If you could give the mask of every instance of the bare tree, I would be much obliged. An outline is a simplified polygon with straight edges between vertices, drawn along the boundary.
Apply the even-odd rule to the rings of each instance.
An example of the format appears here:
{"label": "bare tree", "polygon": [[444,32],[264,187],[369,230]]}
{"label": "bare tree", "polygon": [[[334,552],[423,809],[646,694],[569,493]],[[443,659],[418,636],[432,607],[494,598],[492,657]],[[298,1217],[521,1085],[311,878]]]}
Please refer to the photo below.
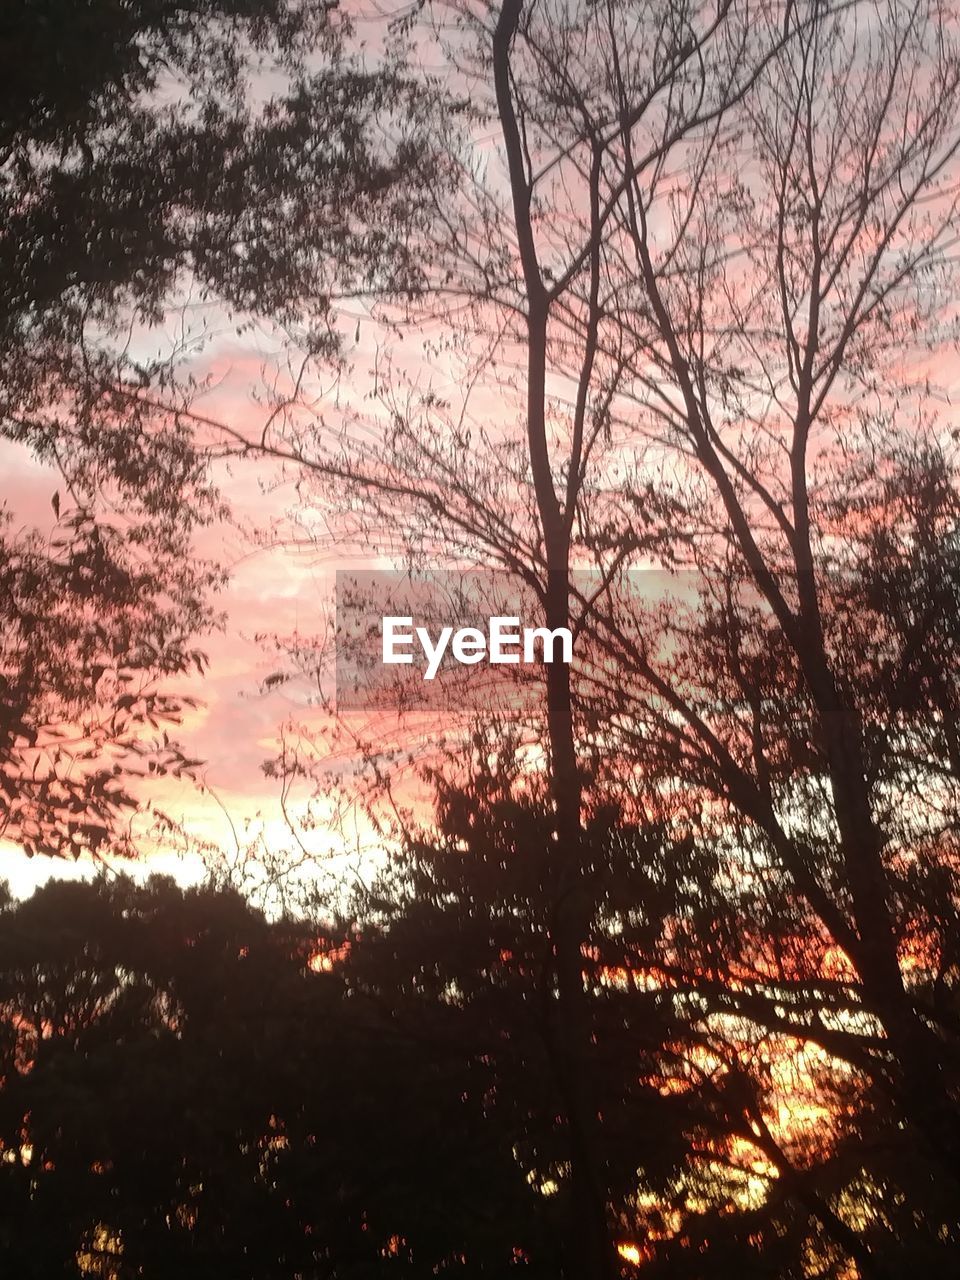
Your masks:
{"label": "bare tree", "polygon": [[[478,129],[491,119],[498,137],[497,155],[488,159],[462,152],[463,182],[456,200],[440,192],[435,223],[441,244],[426,302],[402,318],[454,329],[469,393],[450,405],[431,387],[403,386],[402,370],[385,358],[377,370],[375,390],[385,408],[386,425],[372,431],[353,413],[339,429],[308,413],[300,374],[258,441],[240,441],[241,447],[291,462],[349,513],[352,539],[370,538],[378,550],[501,566],[533,585],[548,627],[584,626],[591,608],[572,591],[571,572],[586,565],[599,570],[600,594],[625,563],[665,541],[654,520],[663,507],[651,484],[639,500],[635,485],[611,487],[607,470],[614,455],[635,479],[636,468],[611,435],[614,404],[631,386],[642,350],[625,320],[627,291],[637,292],[637,267],[625,261],[618,212],[637,175],[713,150],[732,109],[750,93],[765,62],[783,39],[777,7],[630,4],[621,10],[511,1],[498,8],[454,6],[438,11],[438,22],[453,19],[455,35],[442,40],[454,83],[470,86]],[[570,1141],[573,1274],[609,1276],[614,1270],[604,1171],[594,1135],[598,1103],[591,1090],[583,947],[599,891],[585,874],[581,845],[586,768],[569,668],[557,663],[546,670],[544,717],[557,837],[555,895],[551,929],[556,1016],[551,1032],[556,1070],[563,1082]],[[613,75],[621,49],[632,51],[629,90]],[[483,422],[483,392],[493,381],[497,422]]]}
{"label": "bare tree", "polygon": [[[954,1168],[958,1137],[952,1033],[905,977],[899,883],[904,863],[919,857],[915,841],[900,842],[892,796],[916,809],[954,805],[953,784],[936,786],[937,755],[949,763],[949,731],[933,730],[945,710],[927,704],[930,771],[917,789],[916,760],[905,747],[905,686],[933,680],[923,669],[923,647],[956,631],[956,596],[918,581],[904,582],[941,538],[940,570],[952,575],[954,477],[948,434],[934,422],[929,355],[949,336],[960,73],[947,14],[938,6],[890,6],[831,15],[814,5],[791,46],[770,63],[744,117],[752,138],[736,183],[718,174],[691,194],[667,253],[651,225],[655,186],[633,181],[626,192],[622,224],[640,267],[650,360],[664,372],[670,400],[664,432],[704,494],[691,516],[711,533],[697,567],[716,574],[728,557],[736,583],[715,581],[723,676],[735,685],[739,733],[717,731],[718,712],[687,696],[681,682],[632,646],[635,668],[670,708],[660,726],[709,789],[744,817],[857,973],[866,1007],[882,1026],[897,1064],[895,1090],[899,1104],[947,1165]],[[752,629],[739,585],[747,583],[766,613],[763,666],[747,661],[745,639]],[[915,600],[876,599],[884,573],[895,573]],[[906,443],[892,439],[897,421],[911,421]],[[711,646],[709,635],[695,631],[685,641]],[[928,449],[908,441],[925,432]],[[951,641],[939,659],[953,662]]]}
{"label": "bare tree", "polygon": [[[589,965],[582,948],[602,893],[582,860],[583,811],[606,797],[639,813],[671,809],[674,827],[717,848],[723,868],[653,957],[659,975],[772,1033],[808,1038],[851,1066],[914,1125],[945,1169],[955,1163],[957,1131],[949,927],[956,909],[952,877],[955,592],[907,590],[952,568],[954,479],[948,437],[937,427],[926,355],[947,338],[956,177],[958,72],[948,13],[938,5],[529,5],[513,0],[497,8],[454,6],[436,12],[450,83],[472,97],[459,137],[446,134],[461,186],[435,191],[428,279],[410,307],[381,310],[399,333],[426,333],[437,380],[405,373],[403,343],[386,342],[373,375],[378,414],[354,403],[338,418],[308,400],[309,360],[297,370],[261,437],[238,445],[293,465],[306,500],[341,509],[340,531],[400,557],[502,566],[534,587],[546,622],[578,631],[580,666],[546,671],[543,712],[557,838],[550,983],[557,996],[552,1048],[568,1115],[576,1274],[610,1275],[612,1258],[585,1014]],[[640,612],[627,570],[654,564],[693,571],[679,598]],[[883,1275],[883,1260],[804,1182],[803,1203],[865,1271]],[[755,1098],[723,1123],[745,1128],[799,1188],[799,1172],[758,1125]],[[905,977],[904,944],[923,933],[922,980]],[[907,419],[921,426],[928,446],[912,448],[896,428]],[[746,903],[758,916],[737,938],[737,913]],[[762,1092],[731,1054],[726,1072]]]}

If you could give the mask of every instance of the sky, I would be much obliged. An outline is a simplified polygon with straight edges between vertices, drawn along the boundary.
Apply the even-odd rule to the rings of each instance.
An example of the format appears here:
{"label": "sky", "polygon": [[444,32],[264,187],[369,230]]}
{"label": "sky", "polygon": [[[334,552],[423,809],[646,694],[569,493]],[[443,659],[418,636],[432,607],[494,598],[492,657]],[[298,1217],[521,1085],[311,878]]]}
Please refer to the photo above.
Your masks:
{"label": "sky", "polygon": [[[291,684],[264,688],[264,680],[278,669],[278,656],[256,637],[264,632],[322,634],[332,606],[333,563],[284,546],[256,546],[247,526],[283,523],[294,497],[290,486],[279,482],[275,469],[261,464],[216,464],[215,479],[232,510],[233,519],[204,530],[196,550],[229,568],[229,584],[218,603],[225,614],[223,625],[200,641],[209,659],[209,671],[178,686],[199,699],[200,706],[188,712],[176,735],[189,756],[203,759],[202,788],[170,779],[151,786],[143,796],[197,838],[232,852],[237,835],[263,833],[275,844],[290,840],[280,806],[277,783],[264,775],[263,764],[276,754],[279,727],[292,716],[304,716],[308,690]],[[253,427],[262,411],[254,399],[264,354],[253,341],[242,346],[231,334],[213,342],[192,364],[191,373],[211,376],[215,388],[202,399],[204,411],[237,425]],[[50,500],[58,482],[53,470],[37,462],[22,446],[0,440],[0,495],[14,518],[15,526],[50,531],[55,522]],[[20,896],[52,876],[91,875],[94,868],[42,857],[29,858],[8,842],[0,842],[0,874]],[[180,857],[146,839],[149,855],[135,872],[166,870],[185,882],[202,879],[206,869],[197,856]]]}
{"label": "sky", "polygon": [[[277,781],[265,775],[263,764],[277,754],[279,729],[286,721],[306,719],[314,729],[325,727],[325,711],[308,703],[313,691],[298,682],[264,684],[278,668],[277,654],[255,638],[260,633],[322,635],[330,620],[334,570],[359,563],[355,554],[339,555],[336,548],[299,550],[288,545],[257,546],[243,529],[276,527],[281,538],[290,531],[288,516],[298,503],[294,485],[268,463],[234,463],[218,466],[216,477],[233,510],[235,520],[206,530],[197,550],[229,566],[231,577],[221,603],[226,612],[224,627],[203,640],[210,662],[208,673],[190,685],[201,704],[189,714],[177,735],[188,754],[205,760],[202,788],[166,780],[151,788],[148,798],[197,839],[230,852],[250,834],[278,847],[291,841]],[[283,366],[281,336],[259,325],[237,334],[236,325],[210,305],[184,311],[206,342],[194,352],[185,370],[211,383],[197,408],[243,433],[255,433],[266,412],[258,398],[266,371]],[[57,478],[17,446],[4,441],[0,445],[0,491],[18,523],[45,529],[52,527],[51,497]],[[20,894],[51,875],[88,874],[90,869],[41,858],[29,859],[8,844],[0,846],[0,872]],[[368,390],[381,334],[367,312],[345,308],[344,323],[352,338],[354,322],[361,321],[353,350],[355,382],[345,392],[361,403]],[[143,868],[172,870],[182,879],[197,879],[205,873],[202,858],[175,859],[169,850],[145,840],[151,846]],[[452,378],[433,354],[428,361],[421,352],[426,333],[419,333],[409,351],[413,368],[419,357],[438,393],[444,393]],[[145,354],[179,340],[179,314],[172,309],[167,328],[138,335]],[[304,838],[323,857],[340,841],[340,834],[320,825]],[[960,393],[960,371],[955,361],[936,370],[949,403]],[[496,421],[496,402],[479,403],[479,411]]]}

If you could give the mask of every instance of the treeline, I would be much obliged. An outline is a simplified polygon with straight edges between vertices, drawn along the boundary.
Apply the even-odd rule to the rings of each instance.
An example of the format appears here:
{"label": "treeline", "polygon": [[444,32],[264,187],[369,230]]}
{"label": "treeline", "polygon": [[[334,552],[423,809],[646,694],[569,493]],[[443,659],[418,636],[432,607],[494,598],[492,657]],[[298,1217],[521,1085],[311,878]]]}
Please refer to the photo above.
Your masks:
{"label": "treeline", "polygon": [[304,924],[268,921],[233,892],[182,889],[157,877],[142,887],[118,877],[86,885],[54,881],[22,904],[7,903],[0,918],[2,1053],[0,1104],[0,1256],[5,1274],[48,1280],[56,1276],[240,1278],[404,1275],[497,1274],[527,1258],[530,1274],[557,1275],[555,1222],[512,1158],[510,1130],[484,1120],[494,1076],[476,1052],[451,1040],[443,1027],[401,1026],[388,1002],[357,989],[340,965],[325,973],[319,960],[332,943]]}
{"label": "treeline", "polygon": [[[566,1275],[569,1269],[569,1124],[550,987],[554,841],[549,807],[533,797],[519,801],[511,779],[480,769],[469,786],[442,796],[439,833],[408,842],[349,918],[335,924],[266,917],[229,888],[182,889],[166,878],[52,882],[23,902],[6,901],[0,920],[2,1052],[0,1246],[5,1268],[22,1277],[305,1277]],[[694,909],[704,854],[671,844],[664,832],[612,823],[608,814],[585,828],[592,864],[609,888],[585,946],[596,1131],[622,1274],[697,1278],[849,1276],[851,1254],[865,1275],[950,1274],[960,1251],[952,1179],[869,1078],[842,1070],[843,1056],[798,1058],[796,1034],[758,1033],[731,1009],[731,989],[750,1006],[775,998],[705,968],[689,974],[636,968],[638,954],[655,955],[672,921]],[[818,1041],[832,1022],[859,1047],[871,1038],[843,981],[820,979]],[[757,1013],[752,1025],[788,1019],[794,983],[782,978],[784,1010]],[[793,1060],[798,1074],[777,1078],[777,1066]]]}

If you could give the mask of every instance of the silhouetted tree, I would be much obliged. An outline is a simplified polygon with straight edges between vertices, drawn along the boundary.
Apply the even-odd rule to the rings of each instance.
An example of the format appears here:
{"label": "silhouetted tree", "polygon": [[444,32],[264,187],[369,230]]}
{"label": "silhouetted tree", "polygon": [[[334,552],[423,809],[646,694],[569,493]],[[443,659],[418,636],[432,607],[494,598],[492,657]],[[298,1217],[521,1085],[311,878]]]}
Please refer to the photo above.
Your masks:
{"label": "silhouetted tree", "polygon": [[[496,156],[469,150],[431,84],[419,90],[389,58],[375,76],[344,60],[340,29],[326,11],[309,28],[275,5],[250,26],[236,7],[123,9],[140,24],[60,83],[42,54],[40,84],[15,96],[4,146],[4,432],[62,467],[65,544],[11,537],[0,567],[7,612],[0,780],[9,829],[32,848],[99,848],[131,799],[122,782],[151,717],[177,712],[151,680],[189,667],[209,579],[188,563],[183,494],[214,510],[196,434],[293,465],[354,541],[376,535],[376,553],[500,565],[532,587],[545,621],[578,629],[578,668],[551,667],[528,729],[545,747],[544,777],[518,753],[501,777],[483,761],[461,791],[440,780],[437,832],[406,841],[327,976],[302,974],[226,997],[226,978],[188,930],[204,970],[149,969],[157,994],[143,1025],[176,1058],[169,1087],[186,1115],[198,1095],[209,1121],[184,1129],[165,1111],[155,1164],[126,1149],[141,1096],[118,1134],[128,1218],[101,1210],[102,1158],[32,1086],[68,1097],[86,1049],[42,1071],[10,1054],[9,1171],[23,1214],[46,1211],[61,1233],[37,1244],[46,1272],[100,1251],[103,1266],[240,1274],[430,1272],[455,1260],[495,1275],[512,1261],[575,1277],[616,1275],[623,1234],[661,1274],[885,1276],[955,1267],[960,1077],[957,996],[957,486],[952,428],[938,420],[929,358],[952,338],[960,61],[949,14],[941,5],[507,3],[453,7],[439,43],[451,87],[471,89],[477,140],[495,126]],[[452,400],[402,374],[402,352],[378,360],[374,385],[385,419],[348,409],[337,432],[296,380],[256,438],[200,418],[169,363],[143,364],[116,343],[118,321],[150,322],[185,281],[238,313],[267,311],[298,332],[306,363],[338,353],[336,294],[368,289],[396,327],[441,326],[428,354],[463,362]],[[18,983],[43,992],[36,1017],[10,998],[9,1044],[31,1023],[45,1046],[43,1000],[74,1001],[73,981],[46,967]],[[285,86],[264,111],[248,105],[249,49],[275,42]],[[57,767],[78,749],[48,734],[70,711],[91,767],[88,789]],[[159,105],[160,69],[192,87],[200,107],[175,116]],[[650,599],[626,571],[651,565],[690,571]],[[406,1109],[387,1102],[370,1038],[387,1044]],[[251,1054],[249,1028],[276,1015],[285,1053]],[[78,1008],[121,1006],[99,968]],[[84,1211],[56,1190],[75,1146]],[[93,507],[113,495],[129,520],[124,541]],[[336,1017],[337,1069],[318,1071],[331,1046],[310,1037]],[[164,1195],[132,1193],[138,1162],[163,1180]],[[370,141],[374,113],[386,113],[404,141]],[[365,1085],[354,1109],[333,1102],[351,1081]],[[75,242],[62,232],[67,204],[82,212]],[[319,39],[327,71],[298,60]],[[102,33],[110,8],[81,11]],[[351,1136],[380,1132],[375,1156]],[[174,749],[153,765],[184,767]]]}
{"label": "silhouetted tree", "polygon": [[[910,1265],[953,1266],[958,1249],[950,1183],[904,1125],[887,1077],[890,1047],[865,1024],[861,997],[852,983],[822,974],[790,891],[740,873],[732,886],[727,854],[716,842],[679,835],[673,822],[625,822],[610,808],[585,813],[585,871],[599,886],[583,947],[583,968],[598,1104],[597,1146],[615,1231],[628,1259],[631,1244],[654,1274],[807,1276],[814,1256],[823,1276],[844,1276],[853,1258],[863,1276],[894,1276]],[[551,918],[554,908],[552,817],[542,784],[492,748],[478,751],[467,779],[440,778],[435,827],[411,832],[376,883],[358,895],[358,939],[344,965],[348,986],[392,1009],[399,1022],[486,1065],[488,1109],[512,1136],[513,1150],[529,1181],[565,1216],[569,1203],[567,1116],[556,1064]],[[565,1249],[557,1261],[562,1274],[576,1274],[576,1258]],[[776,942],[764,938],[764,923],[780,912]],[[806,1108],[821,1115],[819,1133],[802,1119]],[[779,945],[779,970],[770,953]]]}
{"label": "silhouetted tree", "polygon": [[[782,876],[807,923],[814,958],[832,943],[852,966],[869,1024],[876,1018],[895,1064],[893,1094],[930,1151],[955,1170],[958,1134],[956,1052],[950,1021],[926,1006],[920,990],[939,973],[940,998],[950,1003],[950,962],[943,968],[937,921],[957,898],[951,830],[955,802],[950,741],[956,665],[956,478],[951,436],[934,421],[928,378],[915,372],[951,333],[945,312],[954,280],[948,251],[956,207],[952,178],[960,144],[960,62],[939,7],[832,15],[813,5],[792,49],[771,62],[747,108],[757,177],[737,184],[718,172],[692,192],[666,243],[650,224],[654,189],[632,183],[622,226],[637,258],[641,287],[636,309],[667,392],[662,436],[685,459],[677,488],[687,492],[687,526],[699,533],[691,559],[710,604],[658,625],[661,637],[624,645],[646,691],[636,706],[618,690],[617,705],[649,730],[657,770],[698,783],[732,819],[733,859],[770,860],[770,878]],[[939,884],[909,923],[900,883]],[[743,237],[743,274],[726,264],[731,234]],[[663,271],[664,251],[679,273],[673,280]],[[917,982],[907,966],[917,962],[929,975]],[[847,107],[856,93],[861,104],[853,124]]]}
{"label": "silhouetted tree", "polygon": [[[259,441],[239,439],[240,446],[293,462],[336,510],[348,512],[347,537],[354,543],[370,537],[379,552],[503,567],[531,586],[543,620],[552,628],[583,624],[585,610],[572,589],[571,571],[584,565],[615,573],[628,557],[662,546],[651,526],[665,506],[653,491],[614,495],[612,515],[593,507],[593,494],[606,459],[611,410],[630,372],[631,340],[619,343],[608,273],[619,249],[607,246],[623,182],[610,161],[620,117],[597,74],[610,45],[629,41],[642,61],[624,117],[642,141],[643,165],[665,167],[703,134],[713,135],[747,91],[782,36],[774,6],[668,6],[645,4],[623,6],[624,29],[607,34],[609,14],[598,6],[450,4],[456,35],[439,41],[454,84],[470,84],[478,130],[495,120],[498,151],[496,167],[466,157],[457,197],[429,188],[438,209],[439,250],[428,257],[427,306],[402,317],[454,327],[453,349],[462,356],[465,393],[451,402],[383,357],[375,385],[389,423],[372,433],[351,416],[340,434],[295,396],[278,405]],[[553,1050],[565,1093],[570,1177],[575,1185],[569,1245],[583,1276],[609,1276],[617,1270],[599,1154],[580,952],[595,903],[579,848],[587,762],[568,667],[548,666],[536,727],[547,747],[556,829],[552,963],[558,979]],[[600,541],[611,521],[640,521],[627,545]],[[470,398],[477,387],[495,394],[497,422],[486,422]]]}
{"label": "silhouetted tree", "polygon": [[182,889],[158,877],[141,887],[120,878],[88,885],[54,882],[0,913],[0,1051],[2,1055],[0,1256],[6,1269],[28,1277],[76,1275],[168,1277],[431,1276],[448,1269],[465,1276],[498,1275],[522,1263],[531,1275],[556,1275],[551,1223],[510,1150],[510,1133],[488,1117],[489,1070],[451,1044],[345,986],[338,960],[326,971],[321,960],[339,954],[343,940],[301,922],[267,921],[233,892]]}
{"label": "silhouetted tree", "polygon": [[[312,352],[331,355],[338,346],[328,307],[339,289],[415,289],[422,270],[405,245],[417,207],[399,181],[431,168],[418,92],[388,50],[370,71],[346,51],[351,27],[329,7],[276,0],[17,2],[0,15],[0,41],[10,73],[0,91],[0,435],[55,469],[50,491],[57,524],[52,535],[3,523],[1,611],[4,633],[0,693],[0,830],[28,850],[77,855],[124,840],[123,820],[135,797],[125,780],[133,752],[145,754],[155,725],[175,722],[184,705],[167,680],[197,667],[196,639],[213,621],[208,598],[217,576],[195,560],[194,530],[223,513],[206,464],[211,440],[191,408],[196,386],[179,363],[200,341],[188,333],[182,349],[161,334],[164,315],[187,303],[216,303],[240,325],[252,312],[299,327]],[[183,756],[161,741],[146,767],[155,772],[183,766]]]}
{"label": "silhouetted tree", "polygon": [[[930,359],[952,339],[960,80],[951,15],[941,6],[530,4],[464,10],[446,53],[455,75],[468,75],[499,127],[497,164],[467,166],[466,193],[449,217],[448,274],[434,279],[436,307],[451,293],[465,392],[417,388],[382,361],[388,423],[330,438],[326,421],[312,429],[308,406],[289,406],[261,443],[348,498],[351,521],[383,551],[500,565],[534,585],[553,626],[571,618],[579,632],[581,671],[549,674],[539,729],[548,752],[557,833],[553,964],[565,974],[557,1007],[570,1088],[566,1100],[584,1275],[611,1268],[582,952],[599,889],[580,859],[580,817],[595,795],[713,849],[716,869],[696,884],[675,940],[657,956],[652,981],[683,984],[711,1014],[719,1075],[742,1102],[728,1112],[730,1133],[754,1144],[834,1243],[865,1274],[885,1275],[890,1247],[878,1222],[854,1219],[838,1183],[807,1177],[802,1146],[770,1131],[772,1053],[793,1035],[839,1063],[853,1125],[873,1134],[879,1109],[892,1151],[904,1122],[919,1139],[942,1205],[957,1168],[957,1071],[950,930],[957,903],[954,866],[955,482],[949,425],[938,422]],[[690,570],[685,582],[644,604],[625,573],[651,564]],[[918,1234],[934,1242],[943,1226],[936,1207]],[[597,587],[581,592],[571,568],[593,568]]]}

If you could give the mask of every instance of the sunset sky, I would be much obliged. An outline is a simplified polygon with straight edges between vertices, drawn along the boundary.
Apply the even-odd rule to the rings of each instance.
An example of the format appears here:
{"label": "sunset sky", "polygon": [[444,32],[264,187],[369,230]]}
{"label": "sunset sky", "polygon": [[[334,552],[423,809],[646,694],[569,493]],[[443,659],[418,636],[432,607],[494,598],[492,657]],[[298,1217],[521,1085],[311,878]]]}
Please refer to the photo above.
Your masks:
{"label": "sunset sky", "polygon": [[[218,463],[215,476],[235,518],[202,531],[197,550],[229,568],[231,581],[220,603],[226,615],[223,626],[202,640],[211,662],[206,675],[179,682],[202,702],[187,716],[177,735],[190,754],[208,762],[202,774],[217,799],[184,782],[167,779],[142,787],[142,795],[198,837],[231,851],[235,833],[249,824],[278,844],[290,838],[279,807],[277,783],[264,777],[262,764],[276,753],[280,723],[305,711],[306,690],[289,685],[264,690],[261,683],[282,664],[256,637],[260,632],[322,634],[332,609],[335,559],[282,547],[258,546],[247,530],[254,524],[261,528],[276,523],[279,537],[290,530],[285,518],[296,500],[290,485],[280,482],[275,468],[263,463]],[[260,385],[264,353],[228,332],[191,362],[191,371],[212,380],[212,390],[202,398],[202,410],[244,428],[255,428],[263,416],[254,399]],[[55,523],[50,500],[59,483],[55,472],[38,464],[24,449],[7,441],[0,442],[0,470],[4,477],[4,498],[17,523],[52,532]],[[0,869],[18,895],[51,876],[90,874],[94,868],[42,857],[28,858],[6,842]],[[173,857],[155,846],[136,873],[169,869],[179,878],[193,880],[205,875],[201,859]],[[143,816],[138,828],[147,835],[150,821]],[[318,851],[328,842],[315,836]],[[209,308],[203,318],[211,324]]]}

